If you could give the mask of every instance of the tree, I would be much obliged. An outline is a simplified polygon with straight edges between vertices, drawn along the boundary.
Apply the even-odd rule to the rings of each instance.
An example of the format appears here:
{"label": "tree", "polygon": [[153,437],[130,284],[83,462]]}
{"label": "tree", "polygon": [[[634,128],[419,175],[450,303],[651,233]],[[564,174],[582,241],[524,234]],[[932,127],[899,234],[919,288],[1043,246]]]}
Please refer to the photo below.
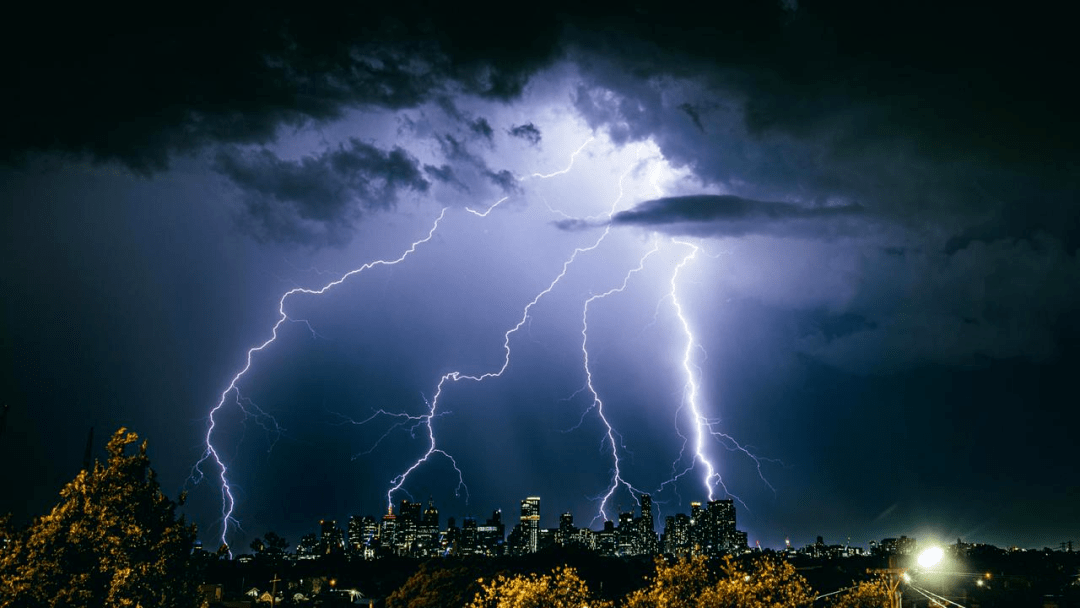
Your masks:
{"label": "tree", "polygon": [[468,604],[482,589],[483,576],[491,567],[489,560],[483,559],[447,566],[433,560],[425,563],[402,585],[386,598],[386,608],[459,608]]}
{"label": "tree", "polygon": [[597,600],[574,569],[569,567],[560,567],[553,571],[551,575],[538,576],[534,574],[509,577],[502,575],[485,584],[482,578],[478,582],[483,586],[467,608],[611,608],[611,603]]}
{"label": "tree", "polygon": [[626,599],[626,608],[697,608],[700,595],[712,584],[706,557],[697,556],[689,559],[681,559],[670,565],[661,557],[657,557],[655,575],[649,585],[630,594]]}
{"label": "tree", "polygon": [[720,575],[715,577],[709,573],[707,560],[701,556],[668,564],[662,559],[658,559],[656,573],[648,586],[629,595],[625,601],[627,608],[769,608],[809,606],[815,597],[810,585],[787,562],[765,558],[752,559],[747,566],[729,556],[724,558],[720,568]]}
{"label": "tree", "polygon": [[893,596],[888,579],[883,574],[878,577],[858,583],[844,592],[836,595],[828,605],[832,608],[877,608],[893,606]]}
{"label": "tree", "polygon": [[816,595],[805,578],[798,574],[789,562],[771,558],[759,558],[751,561],[747,567],[727,555],[721,567],[722,575],[715,585],[708,589],[701,595],[699,606],[706,608],[737,607],[742,608],[765,608],[810,606]]}
{"label": "tree", "polygon": [[288,546],[288,541],[273,531],[268,531],[261,539],[257,537],[250,543],[250,547],[255,553],[258,559],[274,563],[280,561],[285,555],[285,550]]}
{"label": "tree", "polygon": [[51,608],[91,606],[137,608],[187,608],[198,605],[197,590],[198,580],[192,553],[196,530],[175,513],[178,504],[168,499],[160,490],[154,471],[150,468],[144,441],[134,455],[126,455],[125,448],[138,440],[137,435],[120,428],[107,443],[108,463],[95,462],[92,470],[83,470],[60,491],[60,501],[49,514],[35,520],[28,528],[12,534],[7,545],[0,550],[0,608]]}

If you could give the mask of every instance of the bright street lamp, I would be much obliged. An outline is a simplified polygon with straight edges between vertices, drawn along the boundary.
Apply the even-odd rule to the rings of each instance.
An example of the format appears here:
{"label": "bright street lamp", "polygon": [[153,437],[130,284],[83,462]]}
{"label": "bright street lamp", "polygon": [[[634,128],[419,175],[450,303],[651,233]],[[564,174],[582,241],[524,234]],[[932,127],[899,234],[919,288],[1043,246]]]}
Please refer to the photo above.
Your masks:
{"label": "bright street lamp", "polygon": [[930,568],[938,564],[944,556],[944,551],[939,547],[932,547],[921,552],[917,559],[919,566],[923,568]]}

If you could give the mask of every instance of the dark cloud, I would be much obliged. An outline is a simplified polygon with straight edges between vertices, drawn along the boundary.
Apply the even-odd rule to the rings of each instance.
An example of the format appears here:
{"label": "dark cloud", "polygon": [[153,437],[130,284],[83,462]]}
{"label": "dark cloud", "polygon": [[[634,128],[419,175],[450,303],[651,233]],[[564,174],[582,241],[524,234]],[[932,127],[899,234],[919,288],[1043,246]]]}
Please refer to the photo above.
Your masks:
{"label": "dark cloud", "polygon": [[485,174],[492,184],[500,188],[505,193],[511,193],[519,191],[519,187],[518,180],[507,170],[501,170],[499,171],[487,171]]}
{"label": "dark cloud", "polygon": [[524,124],[512,126],[507,132],[513,137],[525,140],[533,145],[538,145],[541,139],[541,132],[532,122]]}
{"label": "dark cloud", "polygon": [[[1047,6],[1038,11],[971,10],[916,2],[882,8],[852,1],[799,3],[755,2],[724,4],[713,18],[687,28],[687,13],[651,3],[556,3],[506,27],[476,13],[438,4],[386,3],[326,11],[312,7],[216,10],[211,17],[197,11],[181,12],[164,21],[136,20],[122,9],[78,8],[58,14],[42,6],[6,23],[1,49],[11,61],[11,89],[0,102],[9,122],[0,157],[11,161],[30,151],[59,151],[118,161],[143,174],[165,168],[171,155],[218,143],[254,144],[272,141],[280,127],[333,119],[353,107],[404,108],[461,93],[505,100],[518,96],[534,72],[571,53],[591,82],[619,93],[617,112],[598,113],[598,104],[581,104],[593,125],[610,127],[617,137],[643,139],[668,128],[662,110],[673,110],[697,138],[708,132],[717,150],[700,159],[688,134],[675,129],[658,139],[669,158],[696,166],[707,179],[754,176],[753,185],[779,183],[774,189],[847,190],[892,190],[893,182],[934,180],[970,184],[972,175],[927,174],[917,161],[943,162],[949,172],[964,163],[996,163],[1075,184],[1080,123],[1074,120],[1069,88],[1071,21]],[[783,161],[753,172],[753,144],[788,137]],[[935,206],[926,191],[902,190],[910,205]],[[920,174],[902,178],[883,169],[910,164]],[[869,156],[883,161],[876,172],[860,171],[859,161]],[[671,90],[671,80],[695,82],[695,90]],[[754,198],[781,198],[780,194],[738,192]],[[823,160],[842,161],[829,171],[815,165]],[[476,134],[487,138],[486,122],[475,121]]]}
{"label": "dark cloud", "polygon": [[470,130],[477,135],[482,137],[490,141],[493,139],[494,132],[487,120],[481,117],[474,120],[469,123]]}
{"label": "dark cloud", "polygon": [[682,111],[688,115],[695,125],[700,131],[704,132],[704,127],[702,124],[699,111],[694,106],[687,102],[678,106],[678,109]]}
{"label": "dark cloud", "polygon": [[447,95],[442,95],[435,100],[437,104],[449,118],[456,122],[464,124],[468,130],[468,133],[473,136],[485,139],[490,143],[493,141],[494,131],[487,120],[483,117],[474,117],[469,111],[463,111],[453,99]]}
{"label": "dark cloud", "polygon": [[[261,239],[310,244],[342,244],[350,240],[353,223],[366,211],[390,209],[395,205],[402,190],[426,191],[430,185],[422,176],[417,160],[401,148],[385,151],[355,139],[350,139],[349,144],[295,161],[281,159],[269,150],[243,151],[233,148],[222,149],[216,157],[215,169],[242,190],[245,212],[243,217],[245,226]],[[442,170],[432,168],[438,176]]]}
{"label": "dark cloud", "polygon": [[1020,357],[1037,362],[1048,362],[1070,352],[1078,325],[1075,314],[1080,298],[1075,286],[1080,282],[1080,256],[1062,249],[1060,242],[1045,235],[1032,240],[1000,240],[989,243],[975,241],[955,252],[926,251],[884,252],[882,256],[864,256],[858,296],[847,305],[847,313],[865,321],[865,325],[841,334],[824,328],[801,335],[796,349],[839,368],[860,373],[891,373],[931,363],[954,367],[981,368],[993,361]]}
{"label": "dark cloud", "polygon": [[[963,238],[1030,237],[1045,229],[1072,247],[1080,246],[1080,215],[1061,203],[1063,192],[1076,192],[1080,154],[1072,144],[1080,133],[1061,74],[1068,72],[1066,19],[1052,11],[974,11],[914,3],[879,11],[851,2],[804,2],[791,10],[774,3],[724,5],[715,20],[699,28],[685,28],[685,14],[645,9],[637,19],[617,19],[619,27],[585,18],[575,21],[567,37],[585,76],[574,103],[591,126],[608,131],[617,142],[655,140],[668,160],[691,169],[695,175],[736,195],[762,200],[857,200],[876,213],[918,228],[932,223]],[[989,215],[1011,219],[974,232],[969,229]]]}
{"label": "dark cloud", "polygon": [[486,161],[480,156],[470,151],[466,142],[460,140],[449,134],[445,134],[436,137],[444,157],[460,166],[466,167],[478,177],[499,188],[505,193],[517,192],[519,188],[518,181],[509,170],[497,170],[491,169]]}
{"label": "dark cloud", "polygon": [[384,3],[327,10],[312,6],[242,8],[218,7],[209,14],[196,10],[176,11],[165,19],[133,13],[121,7],[71,7],[63,12],[32,5],[4,25],[0,53],[13,59],[6,81],[12,85],[0,101],[0,110],[10,119],[0,151],[0,161],[17,161],[29,152],[51,151],[88,156],[99,161],[119,161],[140,174],[164,170],[173,154],[195,151],[215,143],[260,144],[273,140],[278,128],[338,118],[345,109],[366,106],[405,109],[441,95],[450,81],[458,91],[489,98],[508,99],[518,95],[531,74],[555,59],[558,20],[537,14],[526,21],[530,30],[494,27],[471,12],[448,6]]}
{"label": "dark cloud", "polygon": [[436,181],[452,185],[462,191],[468,192],[469,188],[457,178],[451,166],[444,164],[438,167],[431,165],[424,165],[424,173],[428,176]]}
{"label": "dark cloud", "polygon": [[[739,236],[749,234],[765,234],[786,236],[827,237],[854,232],[853,228],[865,226],[865,210],[858,205],[815,207],[804,207],[790,203],[757,201],[730,195],[690,195],[662,198],[643,202],[631,209],[617,213],[611,218],[611,224],[644,226],[671,233],[701,236]],[[575,226],[567,225],[561,227],[570,228]]]}

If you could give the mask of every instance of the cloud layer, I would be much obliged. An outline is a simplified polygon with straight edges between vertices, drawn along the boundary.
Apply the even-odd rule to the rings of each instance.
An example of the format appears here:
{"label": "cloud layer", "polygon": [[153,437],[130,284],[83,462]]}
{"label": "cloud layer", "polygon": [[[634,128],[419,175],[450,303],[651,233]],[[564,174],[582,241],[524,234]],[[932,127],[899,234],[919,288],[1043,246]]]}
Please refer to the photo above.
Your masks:
{"label": "cloud layer", "polygon": [[[365,212],[391,209],[403,191],[426,192],[430,184],[424,178],[417,160],[403,149],[396,147],[388,151],[352,138],[348,145],[295,161],[283,160],[268,150],[244,151],[233,148],[221,150],[216,157],[215,168],[241,190],[244,206],[243,225],[259,238],[308,244],[342,244],[350,239],[352,226]],[[443,181],[452,179],[451,170],[431,168],[425,172]]]}
{"label": "cloud layer", "polygon": [[631,209],[617,213],[610,219],[613,225],[638,225],[674,234],[717,237],[767,234],[779,236],[828,237],[845,233],[854,234],[863,224],[847,221],[864,215],[864,209],[858,205],[806,208],[789,203],[756,201],[732,195],[689,195],[677,197],[669,197],[645,201]]}

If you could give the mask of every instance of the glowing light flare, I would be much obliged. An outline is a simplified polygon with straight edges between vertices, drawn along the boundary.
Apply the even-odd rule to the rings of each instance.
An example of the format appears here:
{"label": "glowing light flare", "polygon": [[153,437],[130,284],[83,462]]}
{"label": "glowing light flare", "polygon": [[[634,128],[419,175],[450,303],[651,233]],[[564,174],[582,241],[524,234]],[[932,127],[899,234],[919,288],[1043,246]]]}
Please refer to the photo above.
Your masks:
{"label": "glowing light flare", "polygon": [[921,552],[917,559],[919,566],[925,568],[930,568],[937,565],[941,561],[944,556],[943,548],[934,546],[936,547],[931,547]]}

